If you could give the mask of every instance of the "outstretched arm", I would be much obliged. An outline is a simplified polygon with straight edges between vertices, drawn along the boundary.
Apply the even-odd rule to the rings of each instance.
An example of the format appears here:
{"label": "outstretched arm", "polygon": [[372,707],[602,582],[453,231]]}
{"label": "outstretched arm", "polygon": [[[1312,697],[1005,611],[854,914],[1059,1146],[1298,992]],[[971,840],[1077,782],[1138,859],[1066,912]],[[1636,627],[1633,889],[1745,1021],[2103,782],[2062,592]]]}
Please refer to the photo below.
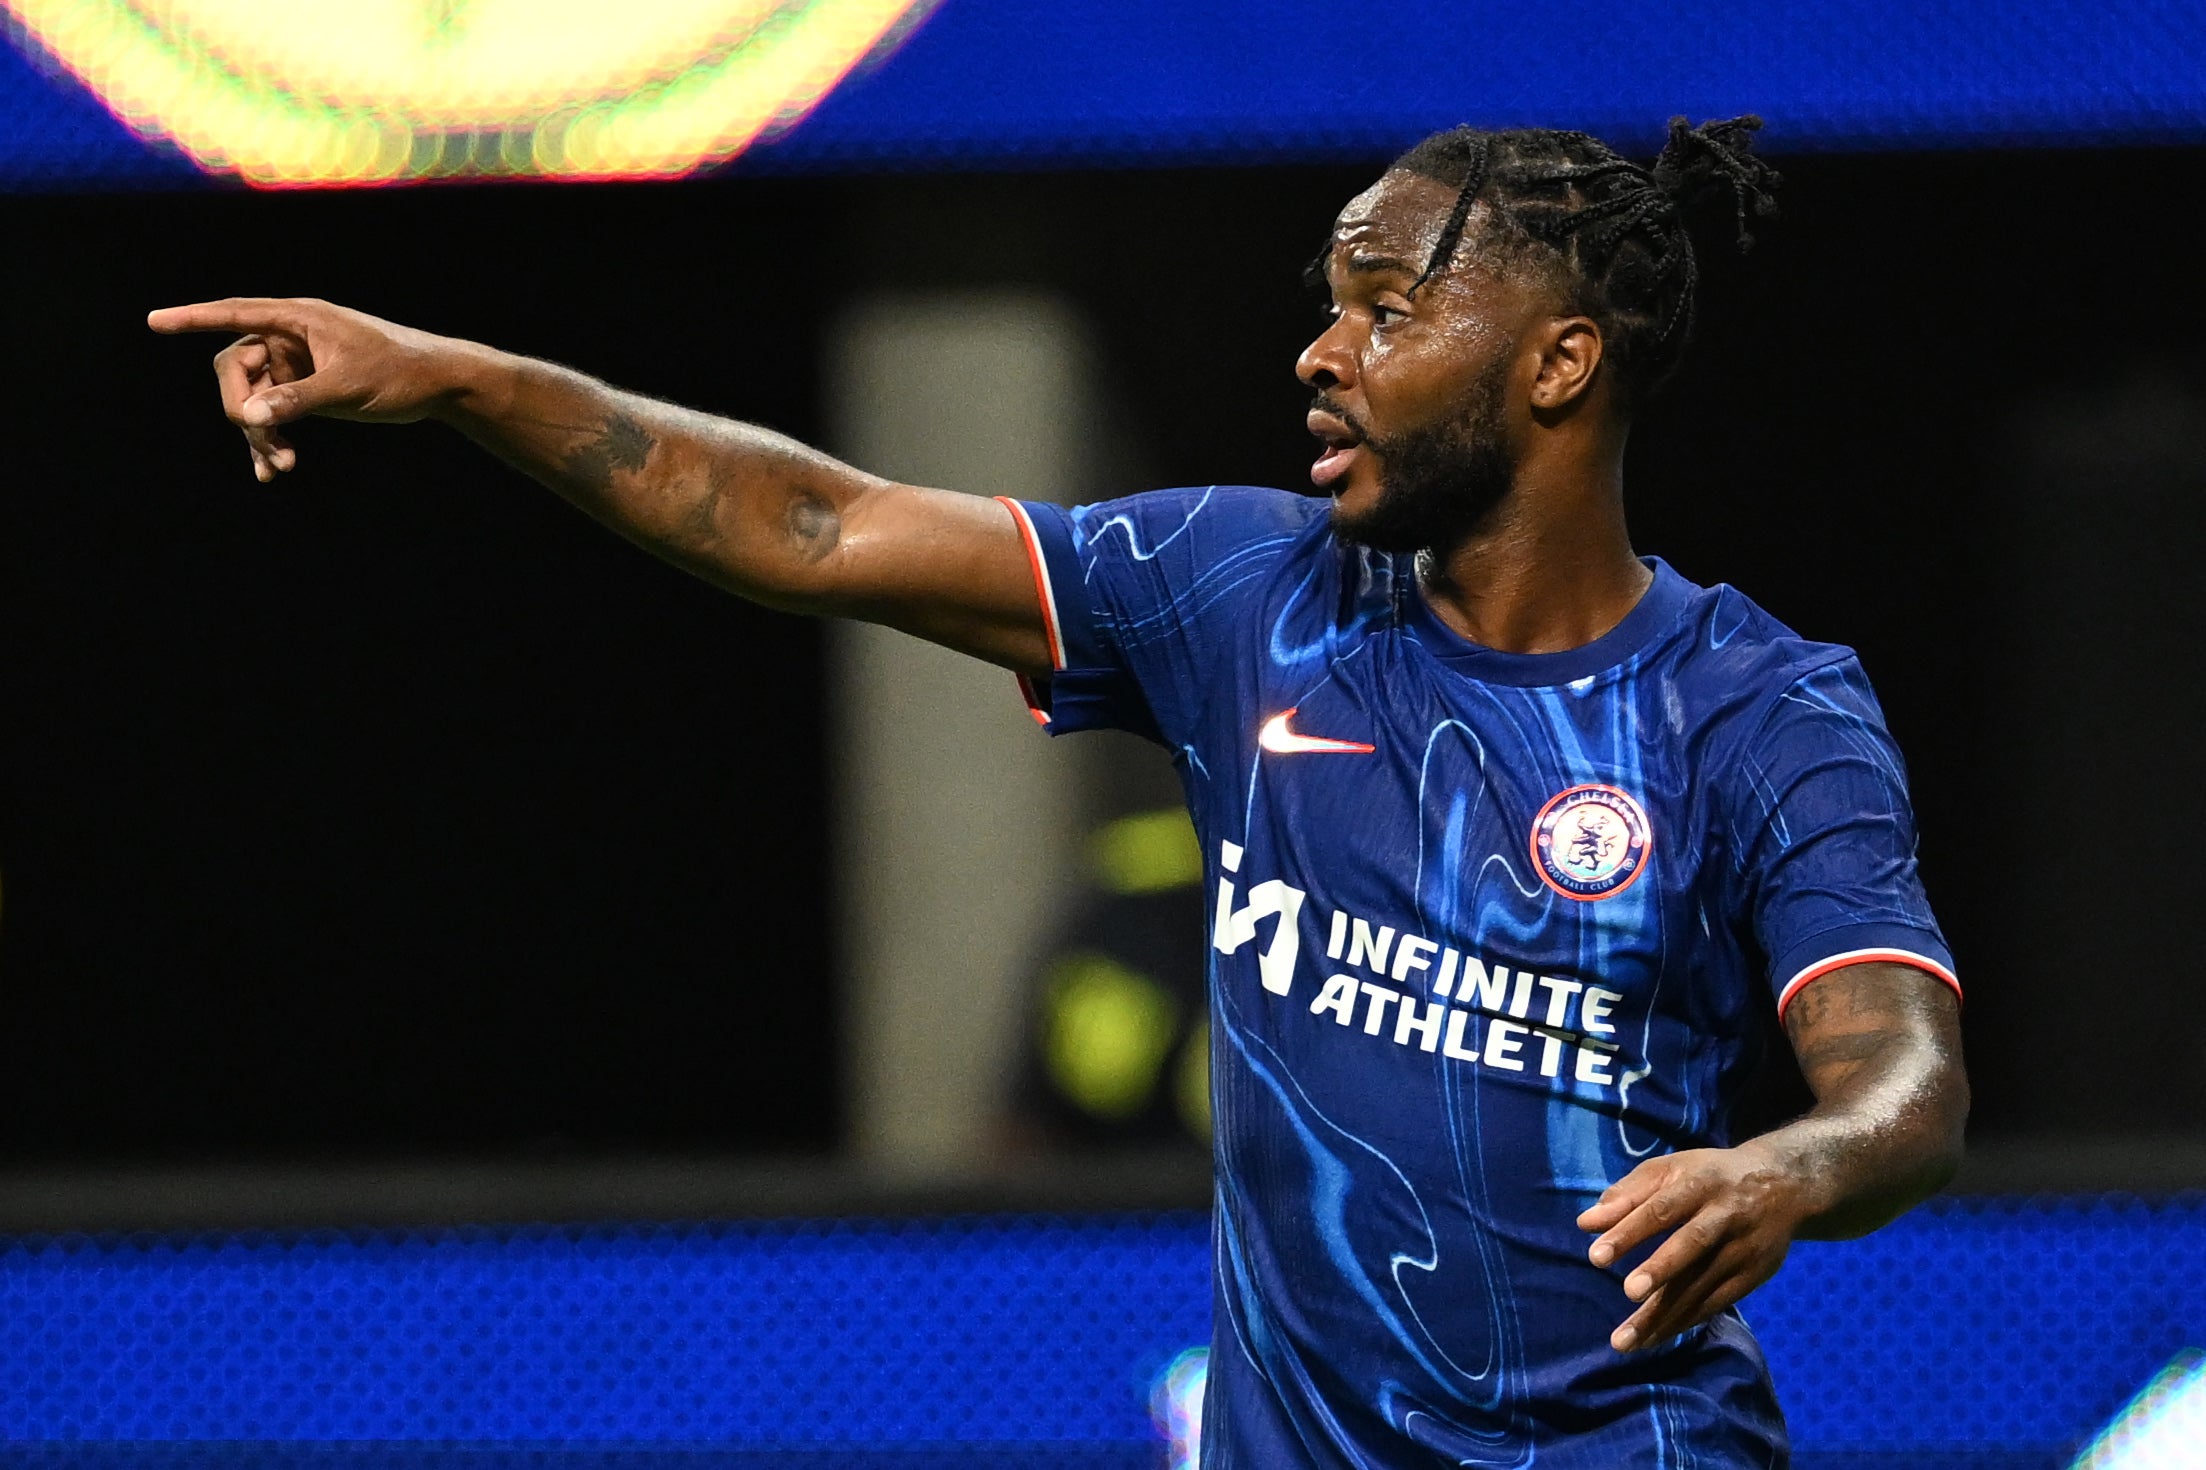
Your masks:
{"label": "outstretched arm", "polygon": [[1618,1351],[1657,1345],[1735,1303],[1777,1271],[1792,1240],[1847,1238],[1872,1231],[1944,1186],[1958,1166],[1969,1094],[1961,1059],[1957,998],[1945,984],[1923,971],[1893,963],[1862,963],[1831,972],[1802,989],[1786,1016],[1786,1029],[1817,1102],[1804,1117],[1734,1148],[1687,1150],[1647,1161],[1613,1185],[1579,1219],[1580,1228],[1601,1233],[1588,1250],[1591,1261],[1605,1267],[1631,1249],[1666,1232],[1669,1238],[1625,1281],[1625,1294],[1639,1306],[1611,1337]]}
{"label": "outstretched arm", "polygon": [[298,462],[283,427],[310,414],[388,423],[438,418],[646,549],[748,599],[786,610],[881,622],[1025,673],[1049,672],[1048,644],[1026,550],[1010,511],[981,497],[899,484],[869,475],[773,432],[627,393],[562,367],[415,330],[319,300],[242,298],[154,311],[148,324],[161,333],[220,331],[244,333],[214,360],[225,412],[247,437],[256,475],[266,483]]}

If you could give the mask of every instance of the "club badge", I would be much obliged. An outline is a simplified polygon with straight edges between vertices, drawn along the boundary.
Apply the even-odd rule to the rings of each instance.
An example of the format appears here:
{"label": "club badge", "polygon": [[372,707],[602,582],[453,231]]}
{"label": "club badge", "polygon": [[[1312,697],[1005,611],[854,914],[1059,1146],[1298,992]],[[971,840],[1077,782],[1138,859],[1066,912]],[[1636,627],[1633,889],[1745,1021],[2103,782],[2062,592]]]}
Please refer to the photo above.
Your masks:
{"label": "club badge", "polygon": [[1645,810],[1635,798],[1614,786],[1588,784],[1570,787],[1549,800],[1536,817],[1532,830],[1531,857],[1544,882],[1556,892],[1577,901],[1606,898],[1629,887],[1642,873],[1651,850],[1651,829]]}

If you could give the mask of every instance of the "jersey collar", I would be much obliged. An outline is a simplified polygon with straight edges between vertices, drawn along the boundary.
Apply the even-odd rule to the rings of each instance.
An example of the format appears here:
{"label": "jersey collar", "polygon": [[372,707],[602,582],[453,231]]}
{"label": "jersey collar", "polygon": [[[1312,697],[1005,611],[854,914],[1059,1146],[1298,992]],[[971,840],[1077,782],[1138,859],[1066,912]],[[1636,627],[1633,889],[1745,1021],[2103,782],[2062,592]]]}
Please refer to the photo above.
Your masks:
{"label": "jersey collar", "polygon": [[1654,575],[1651,584],[1625,618],[1600,638],[1574,649],[1552,653],[1516,653],[1493,649],[1470,641],[1447,626],[1431,608],[1409,557],[1402,558],[1396,575],[1407,581],[1406,622],[1427,649],[1463,674],[1490,683],[1530,687],[1557,686],[1576,682],[1623,664],[1672,627],[1696,588],[1658,557],[1642,558]]}

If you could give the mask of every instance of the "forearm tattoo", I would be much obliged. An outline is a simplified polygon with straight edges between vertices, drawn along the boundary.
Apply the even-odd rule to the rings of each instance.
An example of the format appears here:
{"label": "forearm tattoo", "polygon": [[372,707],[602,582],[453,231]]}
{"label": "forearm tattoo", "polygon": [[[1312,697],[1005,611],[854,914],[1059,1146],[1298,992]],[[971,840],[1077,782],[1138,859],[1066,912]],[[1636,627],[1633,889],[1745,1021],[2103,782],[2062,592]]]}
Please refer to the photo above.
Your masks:
{"label": "forearm tattoo", "polygon": [[841,524],[839,513],[830,501],[808,487],[798,486],[792,490],[784,521],[784,529],[791,549],[806,562],[817,562],[833,551],[840,538]]}
{"label": "forearm tattoo", "polygon": [[805,461],[776,437],[748,427],[701,418],[656,431],[629,413],[613,407],[598,422],[556,424],[569,438],[557,461],[565,493],[676,559],[724,560],[739,549],[728,544],[745,527],[766,532],[750,552],[771,554],[769,546],[807,565],[821,562],[836,550],[842,539],[842,515],[834,499],[805,481]]}
{"label": "forearm tattoo", "polygon": [[581,442],[567,452],[562,461],[563,472],[582,487],[600,495],[611,488],[614,472],[632,472],[643,468],[657,442],[646,428],[628,415],[615,411],[593,430],[587,430]]}

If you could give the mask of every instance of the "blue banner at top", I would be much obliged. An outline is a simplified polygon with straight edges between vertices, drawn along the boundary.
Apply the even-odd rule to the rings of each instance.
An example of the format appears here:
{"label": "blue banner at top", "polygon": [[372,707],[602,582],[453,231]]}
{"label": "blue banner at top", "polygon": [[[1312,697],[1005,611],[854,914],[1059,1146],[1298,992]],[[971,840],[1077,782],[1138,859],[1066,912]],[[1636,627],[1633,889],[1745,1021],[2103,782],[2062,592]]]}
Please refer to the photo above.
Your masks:
{"label": "blue banner at top", "polygon": [[717,24],[693,3],[521,6],[502,0],[406,0],[301,13],[215,0],[0,0],[0,187],[129,187],[228,177],[271,186],[375,183],[441,176],[671,177],[730,165],[757,172],[1299,161],[1376,156],[1453,123],[1574,125],[1650,151],[1666,118],[1762,113],[1771,150],[2187,142],[2206,139],[2206,5],[2065,0],[1838,0],[1767,10],[1624,3],[1537,7],[1417,0],[1365,7],[1315,0],[787,0],[730,4]]}

